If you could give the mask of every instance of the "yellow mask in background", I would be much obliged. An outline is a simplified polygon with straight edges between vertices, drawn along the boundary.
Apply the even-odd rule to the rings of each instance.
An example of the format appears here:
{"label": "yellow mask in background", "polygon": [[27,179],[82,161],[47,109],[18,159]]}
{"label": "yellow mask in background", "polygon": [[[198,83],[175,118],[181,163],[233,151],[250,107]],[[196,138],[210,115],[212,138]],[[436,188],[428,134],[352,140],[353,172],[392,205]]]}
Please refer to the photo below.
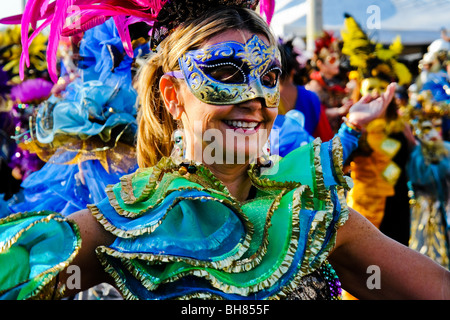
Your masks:
{"label": "yellow mask in background", "polygon": [[364,96],[368,94],[372,95],[381,94],[384,92],[389,84],[387,81],[377,78],[366,78],[362,80],[361,87],[361,94]]}

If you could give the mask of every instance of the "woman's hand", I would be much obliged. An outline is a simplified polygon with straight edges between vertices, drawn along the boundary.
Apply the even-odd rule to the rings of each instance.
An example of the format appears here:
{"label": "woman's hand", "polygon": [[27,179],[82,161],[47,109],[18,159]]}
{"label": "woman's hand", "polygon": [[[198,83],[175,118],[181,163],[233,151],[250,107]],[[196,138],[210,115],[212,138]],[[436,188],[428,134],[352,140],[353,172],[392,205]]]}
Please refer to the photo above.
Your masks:
{"label": "woman's hand", "polygon": [[369,123],[373,120],[378,118],[384,116],[386,110],[388,106],[392,100],[395,94],[396,87],[396,83],[390,83],[385,92],[381,96],[375,97],[368,95],[364,96],[356,103],[350,108],[349,113],[347,117],[349,123],[357,127],[363,128]]}

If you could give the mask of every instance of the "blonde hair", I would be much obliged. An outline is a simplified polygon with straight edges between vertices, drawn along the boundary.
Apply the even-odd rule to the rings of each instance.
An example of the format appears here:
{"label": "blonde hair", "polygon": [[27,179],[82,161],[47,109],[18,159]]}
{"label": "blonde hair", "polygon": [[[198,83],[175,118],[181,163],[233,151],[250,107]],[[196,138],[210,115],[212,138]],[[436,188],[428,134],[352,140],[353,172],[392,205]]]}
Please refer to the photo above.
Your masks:
{"label": "blonde hair", "polygon": [[[271,45],[275,45],[276,41],[268,25],[258,14],[248,9],[226,7],[221,10],[216,9],[203,15],[202,17],[186,22],[174,30],[160,45],[156,53],[152,54],[138,73],[137,91],[140,97],[140,107],[138,113],[137,158],[140,167],[147,167],[155,165],[163,156],[170,156],[173,145],[171,137],[177,125],[165,105],[159,89],[159,80],[166,72],[180,70],[178,60],[184,52],[200,48],[202,44],[212,37],[227,30],[244,30],[263,35],[267,37]],[[184,81],[175,79],[175,85],[179,85],[176,81]]]}

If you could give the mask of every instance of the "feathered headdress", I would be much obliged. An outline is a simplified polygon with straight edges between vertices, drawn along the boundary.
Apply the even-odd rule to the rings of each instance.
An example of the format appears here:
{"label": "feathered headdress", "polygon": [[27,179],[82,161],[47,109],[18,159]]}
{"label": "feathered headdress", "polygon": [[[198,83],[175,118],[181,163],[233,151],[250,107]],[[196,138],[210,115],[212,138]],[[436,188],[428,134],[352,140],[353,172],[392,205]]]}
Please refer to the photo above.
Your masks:
{"label": "feathered headdress", "polygon": [[[56,62],[56,54],[61,36],[71,36],[101,24],[112,17],[118,30],[126,52],[132,58],[133,52],[128,26],[138,22],[144,22],[152,27],[151,33],[152,41],[159,41],[172,30],[189,18],[201,14],[207,9],[219,5],[236,6],[255,9],[260,1],[260,13],[266,17],[266,21],[270,23],[274,10],[274,0],[144,0],[54,0],[28,0],[23,15],[18,15],[0,20],[0,23],[9,24],[22,24],[22,39],[23,51],[21,56],[20,71],[21,78],[24,73],[24,64],[30,66],[29,49],[31,43],[43,29],[50,27],[47,59],[50,77],[55,82],[57,81]],[[30,36],[27,32],[29,25],[34,31]]]}
{"label": "feathered headdress", "polygon": [[397,61],[398,57],[401,53],[403,49],[400,38],[398,36],[391,45],[387,49],[380,43],[375,43],[370,40],[366,34],[352,16],[345,14],[344,27],[341,33],[343,44],[342,53],[349,56],[351,66],[357,68],[362,77],[374,77],[383,78],[389,81],[396,81],[401,85],[406,85],[411,82],[412,76],[409,70],[404,64]]}
{"label": "feathered headdress", "polygon": [[336,52],[338,52],[338,41],[336,37],[334,37],[333,32],[329,31],[324,31],[321,37],[317,38],[315,41],[315,46],[314,53],[318,58],[322,58],[326,57],[329,53]]}

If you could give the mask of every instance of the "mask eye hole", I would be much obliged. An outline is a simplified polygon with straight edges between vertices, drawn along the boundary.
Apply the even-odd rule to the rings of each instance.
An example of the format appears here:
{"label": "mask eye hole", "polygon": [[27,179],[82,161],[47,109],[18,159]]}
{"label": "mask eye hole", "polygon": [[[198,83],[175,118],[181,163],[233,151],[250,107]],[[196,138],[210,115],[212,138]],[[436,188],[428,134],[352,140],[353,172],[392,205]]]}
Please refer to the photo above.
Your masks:
{"label": "mask eye hole", "polygon": [[223,62],[210,65],[205,65],[201,66],[203,71],[207,75],[212,78],[220,82],[230,84],[239,84],[246,83],[247,79],[244,72],[241,67],[236,64],[232,62]]}
{"label": "mask eye hole", "polygon": [[265,72],[261,77],[261,81],[263,85],[270,88],[274,88],[277,85],[279,77],[281,74],[281,70],[279,67],[275,67]]}

